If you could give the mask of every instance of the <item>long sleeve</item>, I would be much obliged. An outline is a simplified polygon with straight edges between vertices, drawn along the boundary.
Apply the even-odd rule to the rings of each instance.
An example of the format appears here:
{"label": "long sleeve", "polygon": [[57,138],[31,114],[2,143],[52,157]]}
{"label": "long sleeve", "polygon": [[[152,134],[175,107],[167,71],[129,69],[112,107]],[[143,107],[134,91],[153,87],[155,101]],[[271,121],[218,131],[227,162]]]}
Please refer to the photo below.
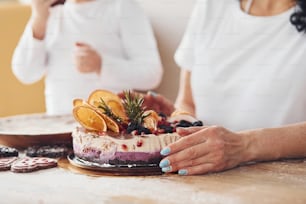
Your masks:
{"label": "long sleeve", "polygon": [[41,41],[33,38],[33,34],[30,21],[26,26],[25,30],[14,52],[12,60],[12,69],[15,76],[22,82],[27,84],[35,82],[41,79],[44,75],[46,70],[46,65],[45,67],[47,57],[46,52],[46,48],[45,41]]}
{"label": "long sleeve", "polygon": [[103,61],[101,76],[101,80],[107,81],[113,84],[114,88],[119,89],[131,89],[146,90],[156,88],[159,84],[161,82],[163,71],[154,35],[149,21],[137,4],[133,1],[127,0],[122,0],[118,9],[119,26],[120,32],[119,34],[121,39],[125,58],[121,58],[101,53]]}

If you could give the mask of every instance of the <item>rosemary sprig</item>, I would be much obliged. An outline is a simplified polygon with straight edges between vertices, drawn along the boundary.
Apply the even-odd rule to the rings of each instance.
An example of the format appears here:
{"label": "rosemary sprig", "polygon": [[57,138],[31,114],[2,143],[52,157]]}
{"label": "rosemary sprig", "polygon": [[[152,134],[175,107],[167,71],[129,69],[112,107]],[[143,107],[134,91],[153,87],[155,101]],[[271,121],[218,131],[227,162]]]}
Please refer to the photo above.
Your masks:
{"label": "rosemary sprig", "polygon": [[98,108],[102,109],[103,113],[108,116],[114,120],[119,123],[123,123],[122,117],[121,119],[119,116],[115,115],[111,109],[105,102],[101,97],[100,99],[101,101],[99,106],[98,107]]}
{"label": "rosemary sprig", "polygon": [[144,118],[148,116],[149,114],[148,115],[144,115],[145,109],[141,106],[143,106],[144,98],[142,97],[138,94],[133,94],[129,91],[124,91],[124,95],[125,97],[123,100],[123,105],[126,113],[129,119],[130,123],[136,124],[138,125],[142,125]]}

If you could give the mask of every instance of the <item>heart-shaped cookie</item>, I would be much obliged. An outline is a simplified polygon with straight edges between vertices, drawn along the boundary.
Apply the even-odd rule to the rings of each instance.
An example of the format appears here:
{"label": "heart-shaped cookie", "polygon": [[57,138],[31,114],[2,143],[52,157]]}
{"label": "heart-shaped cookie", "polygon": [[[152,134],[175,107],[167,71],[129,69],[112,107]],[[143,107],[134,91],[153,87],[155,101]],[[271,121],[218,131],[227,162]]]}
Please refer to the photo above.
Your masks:
{"label": "heart-shaped cookie", "polygon": [[16,157],[7,157],[3,158],[0,158],[0,171],[2,171],[9,170],[11,167],[12,163],[16,161],[18,158]]}
{"label": "heart-shaped cookie", "polygon": [[36,157],[32,158],[28,157],[25,157],[14,162],[11,166],[11,171],[18,173],[24,173],[31,172],[43,169],[51,168],[57,166],[57,160],[51,158],[43,157]]}

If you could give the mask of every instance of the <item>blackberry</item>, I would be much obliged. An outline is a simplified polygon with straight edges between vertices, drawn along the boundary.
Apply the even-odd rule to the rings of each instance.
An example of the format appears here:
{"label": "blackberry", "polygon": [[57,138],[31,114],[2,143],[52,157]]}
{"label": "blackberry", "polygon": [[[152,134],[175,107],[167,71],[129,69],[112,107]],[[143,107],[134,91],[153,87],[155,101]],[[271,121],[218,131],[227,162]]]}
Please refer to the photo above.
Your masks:
{"label": "blackberry", "polygon": [[139,129],[139,125],[136,123],[130,122],[127,127],[127,129],[126,129],[128,134],[130,134],[132,131],[137,130]]}
{"label": "blackberry", "polygon": [[151,134],[152,133],[149,129],[142,126],[140,126],[140,128],[139,126],[137,130],[139,134],[143,134],[141,133],[147,134]]}
{"label": "blackberry", "polygon": [[195,121],[195,122],[191,124],[194,126],[203,126],[203,122],[199,120],[200,121]]}
{"label": "blackberry", "polygon": [[173,127],[166,125],[160,125],[159,128],[164,130],[164,133],[173,133]]}
{"label": "blackberry", "polygon": [[180,120],[178,124],[177,123],[176,127],[190,127],[194,125],[190,122],[185,120]]}
{"label": "blackberry", "polygon": [[151,134],[152,132],[147,128],[136,123],[130,122],[127,127],[127,133],[129,134],[133,132],[134,131],[136,131],[136,134],[139,135],[143,133],[144,134]]}

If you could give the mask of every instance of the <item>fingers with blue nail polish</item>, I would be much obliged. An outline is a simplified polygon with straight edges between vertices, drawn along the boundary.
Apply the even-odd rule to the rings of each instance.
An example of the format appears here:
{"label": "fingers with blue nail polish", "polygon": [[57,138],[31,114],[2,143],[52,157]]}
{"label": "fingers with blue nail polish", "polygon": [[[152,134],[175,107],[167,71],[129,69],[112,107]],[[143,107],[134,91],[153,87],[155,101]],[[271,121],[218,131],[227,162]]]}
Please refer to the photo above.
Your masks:
{"label": "fingers with blue nail polish", "polygon": [[169,147],[165,147],[167,148],[162,149],[160,153],[160,154],[164,156],[169,155],[171,151]]}
{"label": "fingers with blue nail polish", "polygon": [[159,165],[161,168],[167,167],[171,164],[170,163],[168,159],[165,159],[161,161]]}
{"label": "fingers with blue nail polish", "polygon": [[180,169],[178,172],[179,175],[188,175],[188,171],[185,169]]}
{"label": "fingers with blue nail polish", "polygon": [[162,168],[162,171],[166,173],[169,172],[173,171],[172,170],[172,168],[173,167],[170,166]]}

